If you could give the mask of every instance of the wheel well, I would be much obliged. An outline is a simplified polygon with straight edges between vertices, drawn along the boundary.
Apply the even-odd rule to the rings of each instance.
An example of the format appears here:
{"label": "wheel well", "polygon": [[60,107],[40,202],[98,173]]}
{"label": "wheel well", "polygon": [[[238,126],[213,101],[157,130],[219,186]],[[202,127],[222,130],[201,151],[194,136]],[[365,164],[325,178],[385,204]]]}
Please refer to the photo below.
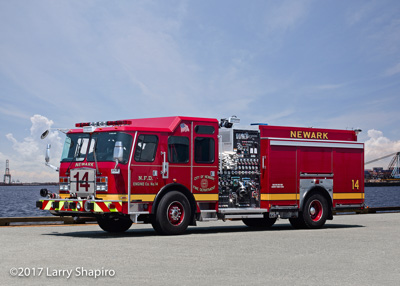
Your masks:
{"label": "wheel well", "polygon": [[155,213],[162,198],[163,197],[170,191],[176,191],[180,192],[185,195],[188,200],[190,204],[191,210],[191,219],[189,224],[191,225],[195,225],[195,216],[197,209],[197,205],[193,195],[185,186],[177,183],[173,183],[165,186],[159,191],[153,203],[151,214],[155,214]]}
{"label": "wheel well", "polygon": [[327,190],[321,187],[315,187],[309,190],[304,198],[303,202],[304,202],[311,196],[315,194],[319,194],[323,196],[327,201],[328,205],[328,218],[326,219],[330,220],[333,219],[333,214],[332,210],[333,206],[332,203],[332,199]]}

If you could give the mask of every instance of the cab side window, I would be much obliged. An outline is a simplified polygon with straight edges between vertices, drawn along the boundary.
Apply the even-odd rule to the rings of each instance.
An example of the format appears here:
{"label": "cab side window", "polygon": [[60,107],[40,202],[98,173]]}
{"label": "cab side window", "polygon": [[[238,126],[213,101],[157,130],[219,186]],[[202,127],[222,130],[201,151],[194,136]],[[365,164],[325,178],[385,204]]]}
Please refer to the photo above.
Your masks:
{"label": "cab side window", "polygon": [[195,139],[195,162],[198,163],[206,164],[210,164],[214,162],[215,154],[215,142],[213,138],[205,137],[198,137],[196,138]]}
{"label": "cab side window", "polygon": [[188,137],[178,136],[172,136],[168,138],[168,161],[171,163],[188,163],[189,161],[189,139]]}
{"label": "cab side window", "polygon": [[153,162],[155,159],[157,149],[158,141],[158,137],[154,135],[145,135],[141,134],[143,135],[139,135],[138,140],[136,147],[134,158],[136,162]]}

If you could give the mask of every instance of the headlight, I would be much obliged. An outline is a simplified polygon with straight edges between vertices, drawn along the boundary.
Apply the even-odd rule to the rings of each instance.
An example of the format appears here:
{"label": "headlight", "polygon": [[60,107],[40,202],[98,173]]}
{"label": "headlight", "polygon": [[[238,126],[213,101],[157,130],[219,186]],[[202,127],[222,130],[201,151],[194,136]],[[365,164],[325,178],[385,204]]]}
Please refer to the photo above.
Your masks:
{"label": "headlight", "polygon": [[97,177],[96,180],[96,191],[108,191],[108,178],[106,177]]}

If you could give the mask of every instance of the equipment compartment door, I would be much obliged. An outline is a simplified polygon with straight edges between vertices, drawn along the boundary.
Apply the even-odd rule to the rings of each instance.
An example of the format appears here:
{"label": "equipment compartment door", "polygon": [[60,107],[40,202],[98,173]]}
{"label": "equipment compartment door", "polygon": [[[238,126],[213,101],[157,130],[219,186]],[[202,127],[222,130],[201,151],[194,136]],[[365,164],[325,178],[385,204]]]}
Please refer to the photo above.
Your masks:
{"label": "equipment compartment door", "polygon": [[[296,161],[297,149],[296,147],[288,146],[270,146],[268,157],[268,169],[265,170],[268,174],[267,194],[262,194],[261,196],[262,200],[267,200],[272,205],[296,205],[299,201],[299,191],[297,183],[298,174]],[[263,187],[263,193],[266,191]]]}

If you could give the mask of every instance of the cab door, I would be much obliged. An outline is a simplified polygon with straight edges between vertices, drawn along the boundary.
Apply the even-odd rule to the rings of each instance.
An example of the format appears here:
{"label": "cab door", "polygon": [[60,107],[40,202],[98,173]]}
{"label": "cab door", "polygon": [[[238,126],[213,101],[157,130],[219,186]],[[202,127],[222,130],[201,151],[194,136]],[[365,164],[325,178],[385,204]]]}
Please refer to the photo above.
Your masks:
{"label": "cab door", "polygon": [[191,170],[192,158],[191,149],[192,145],[191,138],[191,123],[188,121],[182,121],[178,127],[173,133],[169,135],[166,144],[162,146],[167,146],[167,150],[162,151],[163,161],[163,165],[162,170],[168,172],[163,174],[163,180],[164,184],[172,183],[176,183],[180,184],[191,190]]}
{"label": "cab door", "polygon": [[193,139],[193,160],[192,167],[193,171],[192,182],[192,191],[197,201],[218,201],[218,128],[217,124],[212,123],[194,122]]}
{"label": "cab door", "polygon": [[160,138],[160,134],[145,133],[138,133],[131,166],[132,170],[132,200],[152,201],[159,190],[162,183],[161,172],[161,165]]}

